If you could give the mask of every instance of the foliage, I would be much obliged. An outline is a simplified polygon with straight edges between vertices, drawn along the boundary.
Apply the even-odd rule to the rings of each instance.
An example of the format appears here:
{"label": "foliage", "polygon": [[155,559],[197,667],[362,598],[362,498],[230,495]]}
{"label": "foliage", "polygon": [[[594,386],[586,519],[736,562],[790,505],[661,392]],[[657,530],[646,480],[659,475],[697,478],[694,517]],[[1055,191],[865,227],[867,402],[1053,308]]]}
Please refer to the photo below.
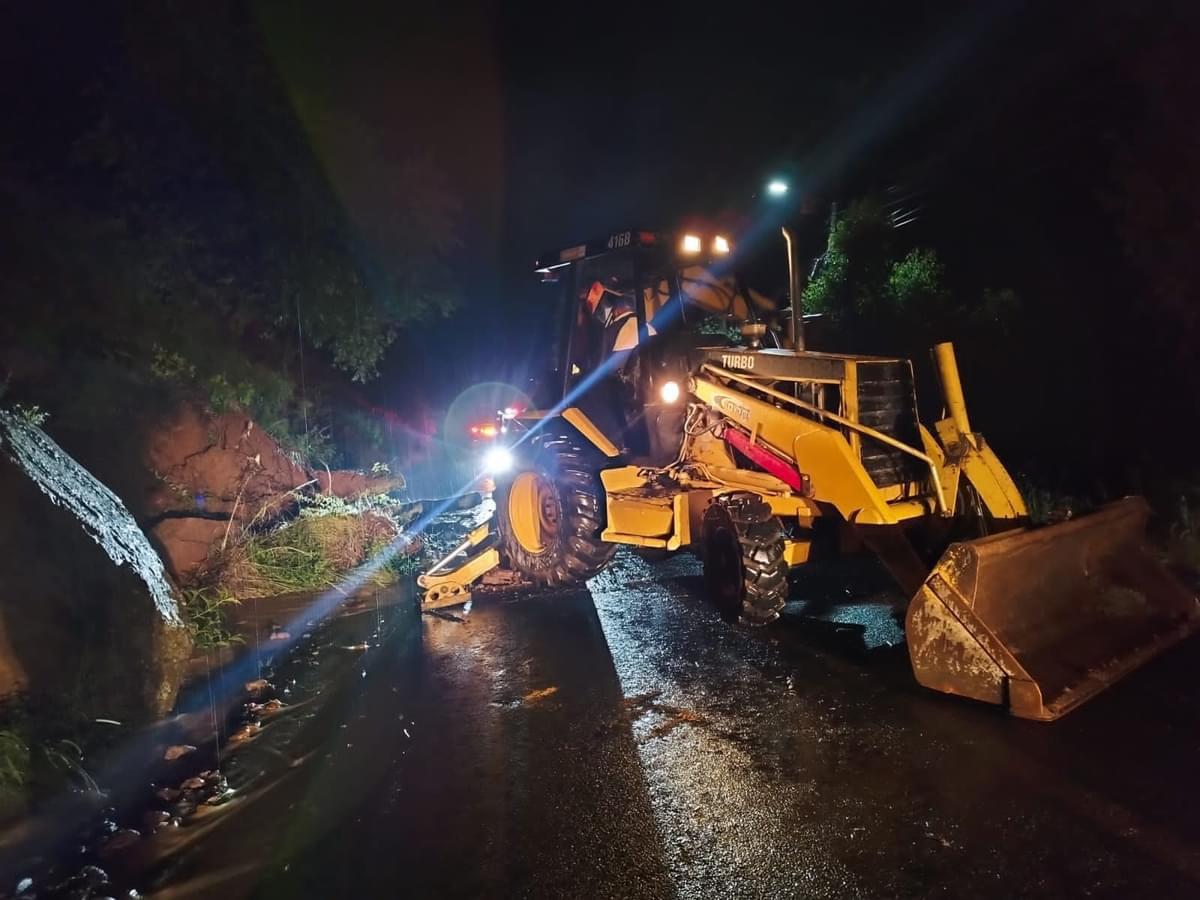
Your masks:
{"label": "foliage", "polygon": [[944,268],[933,250],[916,248],[892,265],[887,284],[887,295],[900,311],[927,309],[942,301],[945,290],[943,282]]}
{"label": "foliage", "polygon": [[301,498],[300,518],[308,518],[326,516],[354,516],[370,513],[387,515],[397,506],[397,501],[385,493],[365,493],[351,501],[329,494],[306,495]]}
{"label": "foliage", "polygon": [[280,593],[322,590],[336,586],[345,573],[385,553],[389,556],[371,579],[377,584],[385,584],[413,571],[418,564],[414,557],[416,545],[397,548],[397,539],[402,530],[395,516],[397,501],[385,494],[366,493],[351,502],[329,494],[304,495],[300,497],[300,510],[297,518],[268,531],[249,534],[231,549],[222,567],[220,589],[243,596],[266,596]]}
{"label": "foliage", "polygon": [[[117,22],[120,41],[95,40],[96,58],[62,73],[62,83],[73,104],[47,110],[51,143],[31,128],[0,148],[0,199],[7,211],[0,228],[0,284],[10,313],[0,323],[0,349],[19,345],[62,371],[37,399],[72,425],[110,423],[110,415],[188,397],[215,411],[243,410],[301,459],[336,464],[334,406],[325,400],[329,385],[372,378],[399,331],[421,320],[448,313],[458,303],[451,258],[457,251],[458,202],[436,163],[380,141],[383,133],[323,98],[284,90],[253,16],[235,23],[218,10],[190,16],[184,29],[169,12],[150,7]],[[129,80],[123,54],[110,59],[110,43],[140,60],[140,76]]]}
{"label": "foliage", "polygon": [[75,741],[68,738],[60,738],[43,744],[40,749],[50,767],[60,776],[64,776],[68,782],[76,784],[89,794],[101,794],[100,788],[94,779],[83,766],[84,752],[81,746]]}
{"label": "foliage", "polygon": [[338,410],[338,420],[339,426],[337,443],[349,453],[360,459],[376,458],[387,453],[387,444],[384,427],[380,416],[352,408]]}
{"label": "foliage", "polygon": [[12,412],[27,423],[36,427],[41,427],[49,418],[49,414],[36,404],[32,405],[14,404],[11,409]]}
{"label": "foliage", "polygon": [[[982,410],[981,421],[995,422],[987,413],[997,406],[1006,404],[1003,380],[977,377],[1011,369],[1010,340],[1018,340],[1017,330],[1025,318],[1021,300],[1012,289],[952,288],[946,266],[933,248],[910,245],[908,229],[895,229],[879,199],[869,196],[852,203],[830,229],[826,251],[804,293],[805,309],[824,314],[819,326],[823,349],[922,358],[935,341],[954,340],[964,377],[972,386],[973,407]],[[933,392],[918,391],[918,396],[935,396]]]}
{"label": "foliage", "polygon": [[182,606],[194,646],[199,649],[209,649],[244,643],[244,638],[229,629],[227,615],[230,608],[239,605],[239,601],[229,593],[211,588],[190,588],[183,591]]}
{"label": "foliage", "polygon": [[1036,484],[1026,476],[1019,476],[1016,480],[1027,510],[1031,525],[1043,525],[1069,518],[1075,514],[1080,504],[1079,498]]}
{"label": "foliage", "polygon": [[708,335],[720,338],[735,344],[741,342],[741,333],[739,325],[731,322],[723,316],[707,315],[699,323],[697,329],[700,335]]}
{"label": "foliage", "polygon": [[1197,522],[1187,495],[1181,493],[1178,498],[1175,519],[1170,528],[1168,547],[1169,555],[1174,562],[1200,572],[1200,523]]}
{"label": "foliage", "polygon": [[951,303],[943,265],[934,249],[916,247],[905,249],[878,199],[868,196],[850,205],[845,214],[832,224],[826,250],[821,259],[817,272],[805,289],[803,300],[806,310],[825,314],[836,328],[875,334],[893,333],[897,325],[929,321],[931,317],[946,315]]}
{"label": "foliage", "polygon": [[314,529],[290,526],[260,537],[251,538],[245,546],[245,554],[252,570],[246,574],[256,589],[264,594],[318,590],[329,587],[335,583],[338,571],[325,554]]}
{"label": "foliage", "polygon": [[99,786],[83,765],[84,752],[77,723],[72,728],[73,736],[67,737],[62,732],[64,725],[44,710],[36,708],[26,700],[15,702],[10,700],[4,709],[5,725],[0,730],[0,819],[18,811],[34,794],[48,795],[66,785],[93,795],[101,794]]}
{"label": "foliage", "polygon": [[26,787],[31,777],[31,757],[30,750],[23,735],[12,729],[0,730],[0,815],[5,814],[24,799]]}
{"label": "foliage", "polygon": [[302,497],[299,515],[303,518],[311,518],[327,516],[348,516],[355,515],[358,511],[352,503],[335,495],[323,494]]}

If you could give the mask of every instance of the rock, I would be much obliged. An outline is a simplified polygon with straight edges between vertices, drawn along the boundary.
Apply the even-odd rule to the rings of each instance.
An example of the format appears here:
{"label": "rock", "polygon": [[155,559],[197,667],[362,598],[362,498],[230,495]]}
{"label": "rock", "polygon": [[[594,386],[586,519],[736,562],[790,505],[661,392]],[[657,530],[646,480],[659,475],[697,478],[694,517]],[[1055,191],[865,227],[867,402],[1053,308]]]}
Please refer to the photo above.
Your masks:
{"label": "rock", "polygon": [[94,865],[86,865],[66,882],[68,886],[95,889],[109,884],[109,877],[106,871]]}
{"label": "rock", "polygon": [[254,738],[262,727],[257,723],[247,723],[231,734],[228,739],[228,743],[232,745],[238,745]]}
{"label": "rock", "polygon": [[135,723],[161,716],[171,708],[190,654],[191,642],[161,560],[120,499],[38,428],[9,413],[0,410],[0,563],[0,696],[20,690],[43,698],[70,696],[82,714]]}
{"label": "rock", "polygon": [[274,439],[243,414],[235,413],[211,416],[189,405],[178,409],[172,417],[159,424],[149,441],[145,455],[147,468],[159,474],[163,489],[156,498],[160,512],[170,509],[212,513],[236,514],[248,519],[258,514],[264,504],[284,504],[288,502],[287,493],[312,480],[312,475],[285,453]]}
{"label": "rock", "polygon": [[197,748],[191,745],[174,745],[167,748],[164,754],[164,760],[169,761],[177,760],[183,756],[196,750]]}
{"label": "rock", "polygon": [[234,533],[237,529],[230,529],[229,522],[205,518],[180,517],[163,519],[150,529],[150,535],[161,550],[165,561],[176,579],[183,579],[197,572],[209,558],[210,554],[220,548],[223,539],[227,532]]}
{"label": "rock", "polygon": [[184,780],[179,787],[184,791],[193,791],[201,789],[205,786],[205,781],[203,777],[195,776]]}
{"label": "rock", "polygon": [[197,805],[194,797],[186,799],[182,799],[172,807],[172,813],[174,818],[181,820],[186,819],[194,813]]}
{"label": "rock", "polygon": [[148,831],[154,832],[163,827],[171,824],[172,820],[172,816],[166,810],[148,810],[143,817],[143,824]]}
{"label": "rock", "polygon": [[321,491],[348,500],[353,500],[365,494],[386,494],[404,487],[404,479],[398,475],[386,474],[375,475],[361,471],[347,470],[335,470],[331,472],[317,470],[314,474]]}
{"label": "rock", "polygon": [[105,856],[119,852],[129,848],[141,840],[141,834],[136,829],[122,828],[113,833],[103,844],[100,849],[101,855]]}

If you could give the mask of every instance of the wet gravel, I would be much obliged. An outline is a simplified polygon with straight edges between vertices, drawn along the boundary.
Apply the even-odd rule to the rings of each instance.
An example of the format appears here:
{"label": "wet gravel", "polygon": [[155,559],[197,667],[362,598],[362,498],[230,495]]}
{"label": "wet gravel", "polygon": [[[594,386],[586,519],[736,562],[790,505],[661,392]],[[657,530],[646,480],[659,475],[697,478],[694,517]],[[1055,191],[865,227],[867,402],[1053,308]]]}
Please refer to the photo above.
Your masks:
{"label": "wet gravel", "polygon": [[176,827],[139,862],[128,883],[151,897],[927,897],[1194,896],[1200,886],[1200,773],[1200,664],[1196,640],[1184,644],[1057,724],[1016,721],[988,707],[928,693],[913,682],[886,578],[863,562],[831,564],[799,578],[781,624],[750,632],[728,627],[703,600],[698,565],[686,555],[655,562],[624,550],[584,591],[507,593],[482,599],[463,620],[418,616],[410,597],[329,622],[280,661],[270,678],[283,705],[222,762],[229,801]]}

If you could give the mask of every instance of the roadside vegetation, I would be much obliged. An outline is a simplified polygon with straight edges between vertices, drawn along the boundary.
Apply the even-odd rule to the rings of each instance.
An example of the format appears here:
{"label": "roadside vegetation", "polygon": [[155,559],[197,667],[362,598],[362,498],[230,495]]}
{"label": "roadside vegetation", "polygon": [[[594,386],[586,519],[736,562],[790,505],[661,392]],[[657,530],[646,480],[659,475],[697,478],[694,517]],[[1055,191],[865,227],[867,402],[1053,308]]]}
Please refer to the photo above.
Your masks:
{"label": "roadside vegetation", "polygon": [[68,704],[38,703],[28,696],[19,695],[4,700],[0,707],[0,823],[24,813],[32,800],[66,790],[98,796],[102,792],[85,765],[87,758],[107,745],[102,729],[113,726],[88,721]]}
{"label": "roadside vegetation", "polygon": [[390,584],[419,567],[420,541],[403,537],[403,526],[414,517],[413,507],[384,494],[365,494],[353,502],[322,494],[300,496],[298,514],[276,525],[259,530],[248,529],[219,555],[203,575],[209,589],[223,596],[245,598],[335,588],[347,573],[371,561],[380,563],[367,580],[376,587]]}
{"label": "roadside vegetation", "polygon": [[215,413],[242,411],[306,463],[341,467],[365,462],[345,457],[350,443],[383,452],[380,426],[345,401],[355,386],[376,378],[388,349],[406,327],[450,313],[459,304],[452,258],[458,247],[458,202],[439,167],[425,156],[393,152],[365,122],[317,92],[289,93],[278,83],[253,22],[232,26],[220,12],[190,17],[184,34],[169,13],[146,6],[114,27],[147,62],[146,83],[156,82],[170,102],[148,102],[99,39],[90,48],[101,56],[76,70],[72,59],[60,74],[80,80],[70,101],[52,109],[48,144],[37,129],[26,129],[0,149],[0,197],[7,212],[0,222],[0,282],[7,312],[0,326],[0,379],[11,377],[14,399],[51,414],[62,428],[104,430],[136,413],[191,401]]}
{"label": "roadside vegetation", "polygon": [[228,617],[241,602],[229,593],[210,587],[192,587],[183,589],[181,600],[182,611],[195,649],[204,650],[236,645],[244,643],[244,639],[230,629]]}

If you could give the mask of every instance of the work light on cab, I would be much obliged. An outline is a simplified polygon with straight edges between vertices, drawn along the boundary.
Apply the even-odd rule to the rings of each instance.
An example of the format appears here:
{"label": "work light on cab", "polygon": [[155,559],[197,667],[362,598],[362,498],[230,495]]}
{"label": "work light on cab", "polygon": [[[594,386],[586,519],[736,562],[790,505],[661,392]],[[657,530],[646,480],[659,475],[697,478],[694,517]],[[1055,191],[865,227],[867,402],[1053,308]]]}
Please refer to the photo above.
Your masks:
{"label": "work light on cab", "polygon": [[681,238],[680,251],[685,254],[692,255],[701,253],[703,247],[701,238],[697,235],[691,234],[686,234]]}
{"label": "work light on cab", "polygon": [[731,249],[730,242],[724,236],[718,235],[714,237],[712,245],[712,253],[718,255],[724,255],[729,253]]}

